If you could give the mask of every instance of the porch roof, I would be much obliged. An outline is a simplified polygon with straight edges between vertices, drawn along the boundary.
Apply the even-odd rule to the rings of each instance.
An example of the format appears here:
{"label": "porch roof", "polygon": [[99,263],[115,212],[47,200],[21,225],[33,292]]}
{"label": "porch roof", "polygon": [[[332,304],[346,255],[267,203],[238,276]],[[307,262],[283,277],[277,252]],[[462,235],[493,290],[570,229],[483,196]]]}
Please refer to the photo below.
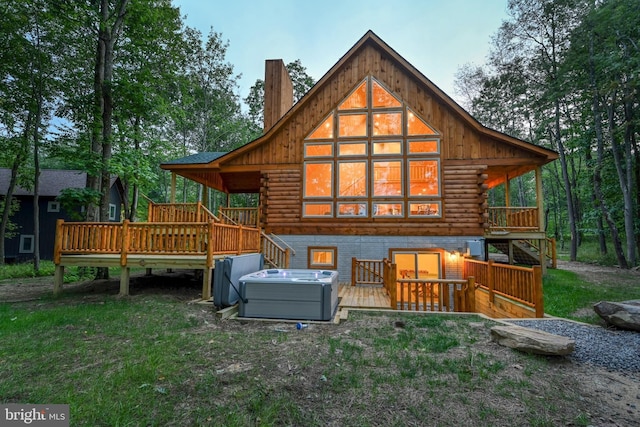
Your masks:
{"label": "porch roof", "polygon": [[163,169],[168,170],[186,178],[211,188],[228,193],[255,193],[259,191],[260,185],[260,171],[245,171],[234,173],[221,173],[216,161],[228,154],[227,152],[202,152],[180,158],[168,161],[159,166]]}

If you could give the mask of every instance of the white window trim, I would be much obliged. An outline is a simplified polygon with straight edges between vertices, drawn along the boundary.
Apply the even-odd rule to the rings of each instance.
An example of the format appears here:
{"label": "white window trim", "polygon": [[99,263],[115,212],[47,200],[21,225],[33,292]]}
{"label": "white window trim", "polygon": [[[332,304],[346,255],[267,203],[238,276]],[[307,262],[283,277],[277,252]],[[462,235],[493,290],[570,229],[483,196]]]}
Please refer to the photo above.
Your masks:
{"label": "white window trim", "polygon": [[47,212],[55,213],[56,212],[60,212],[60,202],[56,201],[48,201],[47,206]]}
{"label": "white window trim", "polygon": [[[34,248],[35,240],[34,235],[20,235],[19,249],[19,253],[32,253],[34,252]],[[27,248],[25,247],[25,243],[28,243],[26,242],[30,242],[30,246]]]}
{"label": "white window trim", "polygon": [[111,204],[110,202],[109,207],[109,220],[112,221],[116,220],[117,216],[117,205],[115,204]]}

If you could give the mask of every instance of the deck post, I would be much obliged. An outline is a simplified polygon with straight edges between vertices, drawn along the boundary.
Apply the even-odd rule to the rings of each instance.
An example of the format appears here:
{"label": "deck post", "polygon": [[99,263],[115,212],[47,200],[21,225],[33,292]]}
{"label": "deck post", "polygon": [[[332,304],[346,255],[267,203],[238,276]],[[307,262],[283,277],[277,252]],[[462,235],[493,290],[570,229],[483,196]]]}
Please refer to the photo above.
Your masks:
{"label": "deck post", "polygon": [[54,279],[54,287],[53,291],[54,295],[58,295],[62,290],[64,278],[64,266],[59,264],[55,264]]}
{"label": "deck post", "polygon": [[476,312],[476,308],[475,289],[476,288],[475,283],[475,277],[473,276],[468,277],[467,286],[465,306],[467,312]]}
{"label": "deck post", "polygon": [[494,262],[493,260],[489,260],[487,263],[487,279],[488,283],[487,284],[489,295],[489,301],[490,305],[493,305],[494,301],[494,270],[493,266]]}
{"label": "deck post", "polygon": [[214,221],[208,221],[208,229],[206,249],[206,259],[205,268],[203,271],[202,298],[202,300],[208,300],[212,297],[211,293],[211,289],[212,275],[214,267],[213,254],[213,244],[214,228],[215,226]]}
{"label": "deck post", "polygon": [[211,291],[211,285],[213,273],[213,268],[206,267],[203,271],[203,277],[202,300],[207,301],[212,298]]}
{"label": "deck post", "polygon": [[122,243],[120,261],[121,270],[120,279],[120,295],[122,296],[129,295],[129,291],[130,269],[127,265],[127,254],[129,246],[130,239],[129,234],[129,226],[130,220],[127,219],[122,222],[122,237],[121,235]]}
{"label": "deck post", "polygon": [[351,276],[351,286],[355,286],[356,284],[356,275],[357,261],[355,257],[352,257]]}
{"label": "deck post", "polygon": [[171,180],[170,199],[170,203],[175,204],[176,202],[176,194],[177,180],[177,176],[175,172],[171,172]]}
{"label": "deck post", "polygon": [[129,294],[130,269],[129,267],[123,266],[122,268],[121,266],[120,283],[120,291],[119,295],[122,296],[128,296]]}
{"label": "deck post", "polygon": [[533,281],[534,291],[535,313],[536,318],[544,318],[544,300],[543,296],[542,275],[542,270],[540,266],[533,266]]}
{"label": "deck post", "polygon": [[60,263],[61,259],[61,255],[63,243],[62,228],[63,228],[64,220],[59,218],[56,222],[56,231],[54,243],[54,250],[53,261],[56,265]]}
{"label": "deck post", "polygon": [[541,271],[542,275],[546,274],[547,266],[547,259],[546,254],[547,250],[546,245],[546,238],[544,238],[539,240],[539,252]]}
{"label": "deck post", "polygon": [[285,267],[283,268],[290,268],[290,254],[291,250],[288,248],[286,248],[285,251],[285,261],[284,263]]}
{"label": "deck post", "polygon": [[130,220],[127,219],[122,222],[122,237],[121,235],[122,242],[120,262],[121,267],[127,266],[127,254],[130,240],[129,231],[129,226]]}

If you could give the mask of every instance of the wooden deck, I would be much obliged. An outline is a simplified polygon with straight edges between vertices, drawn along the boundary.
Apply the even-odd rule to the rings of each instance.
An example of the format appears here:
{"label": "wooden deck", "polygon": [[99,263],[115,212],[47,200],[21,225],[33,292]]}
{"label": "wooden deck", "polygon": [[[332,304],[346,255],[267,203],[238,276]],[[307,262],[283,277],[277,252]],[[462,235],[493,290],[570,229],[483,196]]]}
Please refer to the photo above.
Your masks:
{"label": "wooden deck", "polygon": [[[143,268],[152,269],[156,268],[167,269],[191,269],[203,271],[203,281],[202,296],[203,300],[211,299],[211,281],[213,268],[208,268],[207,256],[194,254],[190,255],[173,255],[169,254],[159,255],[144,255],[136,254],[127,256],[125,266],[122,265],[122,258],[120,254],[87,254],[83,255],[61,255],[60,260],[56,267],[54,278],[54,295],[62,291],[64,271],[65,266],[100,267],[121,267],[120,286],[120,295],[129,295],[129,280],[131,268]],[[213,260],[222,258],[226,255],[213,255]]]}
{"label": "wooden deck", "polygon": [[389,296],[384,288],[380,286],[368,286],[364,285],[352,286],[348,284],[341,284],[339,288],[339,296],[340,300],[339,305],[340,308],[361,308],[384,309],[391,309],[391,305]]}

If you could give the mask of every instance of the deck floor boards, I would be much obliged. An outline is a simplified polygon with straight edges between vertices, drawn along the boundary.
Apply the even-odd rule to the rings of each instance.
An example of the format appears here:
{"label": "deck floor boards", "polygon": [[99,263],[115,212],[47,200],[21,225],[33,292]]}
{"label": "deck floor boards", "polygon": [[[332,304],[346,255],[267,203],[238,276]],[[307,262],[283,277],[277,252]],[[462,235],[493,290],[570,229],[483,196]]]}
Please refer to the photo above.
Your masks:
{"label": "deck floor boards", "polygon": [[387,309],[391,308],[390,299],[385,289],[379,286],[365,286],[361,285],[357,286],[352,286],[348,284],[340,285],[339,294],[340,301],[339,306],[342,308],[380,308]]}

